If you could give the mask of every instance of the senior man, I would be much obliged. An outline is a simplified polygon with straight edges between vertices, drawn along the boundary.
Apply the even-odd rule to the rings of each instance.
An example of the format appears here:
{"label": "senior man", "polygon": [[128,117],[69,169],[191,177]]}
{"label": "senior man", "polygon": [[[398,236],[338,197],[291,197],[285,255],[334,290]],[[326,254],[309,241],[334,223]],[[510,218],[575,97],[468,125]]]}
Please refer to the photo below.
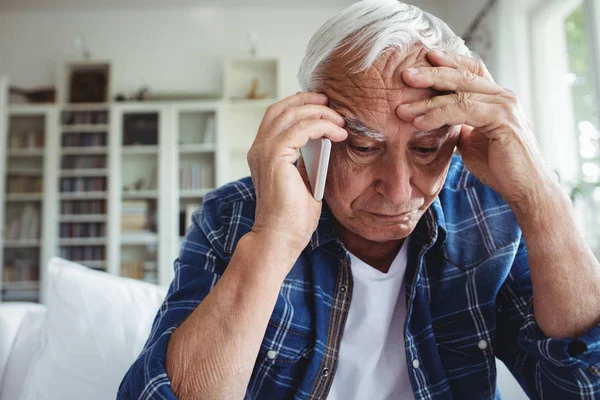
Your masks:
{"label": "senior man", "polygon": [[[196,214],[175,267],[175,277],[143,351],[126,376],[120,388],[119,398],[242,399],[497,399],[495,356],[505,363],[531,397],[549,399],[600,398],[600,266],[574,224],[570,202],[540,157],[533,135],[514,94],[494,83],[483,64],[471,56],[464,44],[442,21],[414,7],[392,0],[366,0],[355,4],[330,20],[312,38],[299,74],[304,91],[269,106],[248,156],[252,177],[222,187],[206,197],[202,210]],[[296,167],[297,150],[310,140],[323,137],[334,142],[323,204],[312,199],[302,162]],[[462,157],[452,155],[457,146]]]}

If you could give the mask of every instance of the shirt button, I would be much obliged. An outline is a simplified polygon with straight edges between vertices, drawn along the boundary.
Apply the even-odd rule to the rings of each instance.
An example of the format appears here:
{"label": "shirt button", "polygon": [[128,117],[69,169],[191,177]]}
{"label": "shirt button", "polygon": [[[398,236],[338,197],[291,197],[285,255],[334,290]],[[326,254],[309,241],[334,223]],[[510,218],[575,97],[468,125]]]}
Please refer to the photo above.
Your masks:
{"label": "shirt button", "polygon": [[418,369],[420,365],[419,361],[418,359],[414,359],[412,363],[414,369]]}
{"label": "shirt button", "polygon": [[480,340],[478,343],[478,345],[479,349],[483,350],[487,349],[488,345],[487,341],[485,340]]}
{"label": "shirt button", "polygon": [[267,358],[269,358],[271,360],[275,359],[277,356],[277,352],[273,350],[269,350],[267,353]]}
{"label": "shirt button", "polygon": [[341,293],[346,293],[347,289],[347,287],[345,286],[341,286],[339,290],[340,290]]}
{"label": "shirt button", "polygon": [[329,372],[330,372],[328,368],[324,368],[322,371],[322,373],[323,377],[327,377],[329,376]]}

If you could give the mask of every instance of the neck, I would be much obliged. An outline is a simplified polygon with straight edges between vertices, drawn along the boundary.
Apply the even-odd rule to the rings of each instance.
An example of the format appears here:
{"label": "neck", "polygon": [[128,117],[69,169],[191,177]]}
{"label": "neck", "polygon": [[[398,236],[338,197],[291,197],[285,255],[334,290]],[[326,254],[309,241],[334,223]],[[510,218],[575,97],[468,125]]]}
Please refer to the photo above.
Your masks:
{"label": "neck", "polygon": [[387,242],[376,242],[368,240],[345,228],[336,222],[335,227],[337,236],[342,242],[348,251],[372,267],[384,273],[388,272],[391,265],[403,244],[405,239],[401,239]]}

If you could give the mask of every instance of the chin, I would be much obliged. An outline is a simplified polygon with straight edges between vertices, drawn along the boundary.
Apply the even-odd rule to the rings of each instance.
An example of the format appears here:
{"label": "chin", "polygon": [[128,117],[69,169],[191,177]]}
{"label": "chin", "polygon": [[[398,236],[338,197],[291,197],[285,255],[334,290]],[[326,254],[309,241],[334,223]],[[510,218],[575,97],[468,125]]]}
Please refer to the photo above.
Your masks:
{"label": "chin", "polygon": [[367,223],[362,223],[352,229],[358,235],[370,241],[377,242],[386,242],[400,240],[409,236],[415,228],[418,221],[418,219],[415,221],[409,221],[401,223],[381,225],[375,225]]}

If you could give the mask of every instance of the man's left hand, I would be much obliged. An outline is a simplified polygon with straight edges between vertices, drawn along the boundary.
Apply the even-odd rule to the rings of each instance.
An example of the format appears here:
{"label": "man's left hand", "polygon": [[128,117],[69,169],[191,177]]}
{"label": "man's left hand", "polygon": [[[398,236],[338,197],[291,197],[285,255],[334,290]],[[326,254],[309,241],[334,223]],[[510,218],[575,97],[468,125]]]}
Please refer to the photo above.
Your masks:
{"label": "man's left hand", "polygon": [[500,194],[509,205],[518,207],[522,202],[530,202],[539,193],[548,188],[548,184],[556,185],[556,180],[543,162],[540,152],[523,110],[514,93],[496,84],[483,63],[479,60],[459,55],[448,54],[437,51],[432,51],[427,54],[432,67],[422,67],[403,71],[402,76],[406,84],[414,88],[430,88],[443,93],[448,93],[425,100],[398,107],[396,111],[397,116],[406,121],[412,121],[415,127],[424,131],[434,130],[445,125],[461,125],[461,131],[458,147],[466,166],[477,178]]}

